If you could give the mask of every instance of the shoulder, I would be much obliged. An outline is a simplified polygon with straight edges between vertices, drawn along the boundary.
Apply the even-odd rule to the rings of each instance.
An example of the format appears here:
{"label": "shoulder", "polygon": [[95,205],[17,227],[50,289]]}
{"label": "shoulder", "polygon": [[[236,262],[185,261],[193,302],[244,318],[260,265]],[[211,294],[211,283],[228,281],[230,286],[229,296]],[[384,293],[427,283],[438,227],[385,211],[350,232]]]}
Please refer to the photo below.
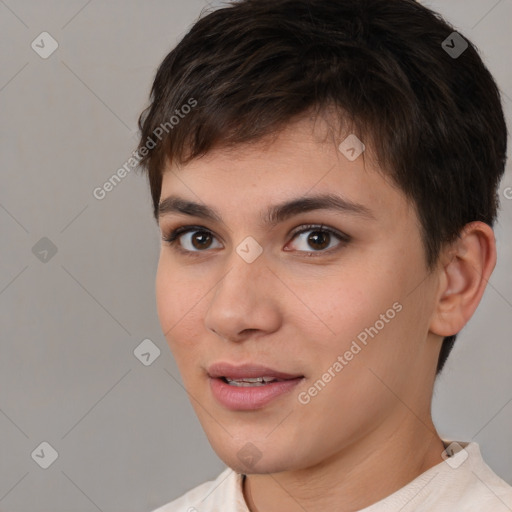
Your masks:
{"label": "shoulder", "polygon": [[433,512],[512,512],[512,487],[499,477],[483,460],[478,444],[471,442],[445,442],[446,449],[444,461],[432,467],[401,489],[384,499],[360,511],[361,512]]}
{"label": "shoulder", "polygon": [[475,443],[469,443],[466,447],[467,455],[468,469],[466,473],[466,498],[468,502],[468,507],[470,502],[479,504],[480,508],[478,510],[495,512],[512,510],[512,487],[495,473],[485,462],[480,453],[479,446]]}
{"label": "shoulder", "polygon": [[204,512],[220,510],[218,506],[222,505],[222,509],[228,512],[240,510],[236,507],[242,496],[242,490],[241,483],[242,475],[236,473],[231,468],[227,468],[214,480],[205,482],[192,489],[177,499],[157,509],[152,512]]}
{"label": "shoulder", "polygon": [[487,465],[482,457],[478,444],[471,442],[469,443],[454,443],[463,448],[439,465],[435,485],[436,490],[433,494],[434,499],[432,504],[436,505],[432,509],[426,506],[426,510],[446,511],[457,510],[471,512],[510,512],[512,508],[512,487],[502,479]]}

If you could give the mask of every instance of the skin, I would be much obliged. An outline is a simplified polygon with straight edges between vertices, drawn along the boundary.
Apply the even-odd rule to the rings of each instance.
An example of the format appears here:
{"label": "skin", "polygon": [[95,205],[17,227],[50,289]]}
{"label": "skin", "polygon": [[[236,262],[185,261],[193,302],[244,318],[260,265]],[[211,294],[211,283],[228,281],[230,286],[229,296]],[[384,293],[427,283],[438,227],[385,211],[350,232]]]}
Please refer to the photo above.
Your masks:
{"label": "skin", "polygon": [[[247,474],[243,491],[251,512],[357,511],[388,496],[442,460],[444,448],[432,422],[430,409],[437,361],[442,337],[459,332],[476,308],[495,263],[493,230],[479,221],[468,225],[457,242],[444,249],[434,270],[427,269],[416,209],[377,167],[368,144],[364,154],[351,163],[326,136],[327,124],[306,118],[290,124],[273,139],[227,149],[219,148],[182,166],[169,165],[164,169],[161,199],[174,195],[215,208],[224,222],[211,221],[178,213],[163,214],[158,222],[163,235],[182,225],[198,225],[212,234],[209,247],[191,243],[200,233],[185,234],[173,245],[162,242],[156,282],[158,316],[194,408],[213,449],[225,463],[239,473]],[[217,402],[211,393],[206,368],[218,360],[238,364],[253,362],[305,377],[295,389],[255,411],[230,411]],[[370,210],[373,218],[325,210],[300,213],[271,228],[260,226],[260,215],[268,206],[315,193],[335,193]],[[403,307],[307,405],[298,402],[298,393],[307,391],[349,348],[360,332],[373,325],[396,301]],[[291,230],[307,224],[320,224],[351,236],[346,244],[327,234],[326,250],[307,242],[317,228],[295,237]],[[245,262],[235,249],[249,235],[263,247],[263,253],[252,263]],[[250,441],[262,457],[249,467],[236,454]]]}

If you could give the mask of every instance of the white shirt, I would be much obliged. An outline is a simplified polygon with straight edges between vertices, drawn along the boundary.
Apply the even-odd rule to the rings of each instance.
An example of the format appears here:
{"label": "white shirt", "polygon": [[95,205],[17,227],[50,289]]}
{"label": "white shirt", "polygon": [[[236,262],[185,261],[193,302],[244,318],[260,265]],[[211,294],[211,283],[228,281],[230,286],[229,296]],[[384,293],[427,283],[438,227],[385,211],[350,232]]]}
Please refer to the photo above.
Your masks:
{"label": "white shirt", "polygon": [[[399,490],[385,498],[359,511],[360,512],[512,512],[512,488],[489,468],[482,458],[478,444],[457,442],[460,451],[425,472]],[[235,472],[230,468],[226,468],[215,480],[206,482],[194,488],[176,500],[152,512],[250,512],[244,499],[242,489],[243,475]]]}

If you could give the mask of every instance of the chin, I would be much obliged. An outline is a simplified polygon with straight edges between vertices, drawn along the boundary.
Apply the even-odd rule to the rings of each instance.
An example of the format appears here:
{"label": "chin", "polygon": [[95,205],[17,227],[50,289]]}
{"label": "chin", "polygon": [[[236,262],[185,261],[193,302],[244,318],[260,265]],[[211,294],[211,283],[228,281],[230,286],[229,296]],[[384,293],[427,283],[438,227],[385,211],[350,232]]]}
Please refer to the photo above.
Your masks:
{"label": "chin", "polygon": [[245,474],[273,474],[296,469],[291,463],[291,461],[286,462],[284,459],[279,459],[274,456],[269,460],[263,457],[259,460],[253,463],[249,463],[241,462],[235,454],[232,454],[222,459],[224,463],[238,473]]}
{"label": "chin", "polygon": [[[269,439],[265,440],[263,435],[263,439],[260,443],[256,440],[252,442],[249,437],[235,441],[231,439],[222,444],[218,443],[211,443],[214,450],[220,459],[228,466],[238,473],[247,474],[259,474],[276,473],[299,469],[299,464],[297,458],[297,452],[296,448],[283,446],[283,442]],[[278,450],[275,446],[279,446]]]}

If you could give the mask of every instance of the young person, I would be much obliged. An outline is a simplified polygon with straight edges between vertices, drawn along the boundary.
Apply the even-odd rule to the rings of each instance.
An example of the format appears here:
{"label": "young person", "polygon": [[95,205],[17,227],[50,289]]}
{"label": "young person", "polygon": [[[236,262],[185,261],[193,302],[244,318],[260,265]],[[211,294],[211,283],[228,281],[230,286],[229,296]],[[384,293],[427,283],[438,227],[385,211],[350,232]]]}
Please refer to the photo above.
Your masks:
{"label": "young person", "polygon": [[433,384],[452,348],[456,336],[475,311],[497,259],[492,227],[497,211],[497,188],[505,166],[507,132],[497,86],[470,41],[430,10],[412,0],[242,0],[203,16],[162,62],[152,88],[151,103],[139,120],[141,138],[138,150],[149,179],[155,214],[163,239],[156,281],[158,315],[192,404],[214,450],[228,467],[215,481],[204,483],[157,511],[289,512],[302,511],[503,512],[512,510],[512,489],[483,462],[477,443],[441,439],[431,419]]}

